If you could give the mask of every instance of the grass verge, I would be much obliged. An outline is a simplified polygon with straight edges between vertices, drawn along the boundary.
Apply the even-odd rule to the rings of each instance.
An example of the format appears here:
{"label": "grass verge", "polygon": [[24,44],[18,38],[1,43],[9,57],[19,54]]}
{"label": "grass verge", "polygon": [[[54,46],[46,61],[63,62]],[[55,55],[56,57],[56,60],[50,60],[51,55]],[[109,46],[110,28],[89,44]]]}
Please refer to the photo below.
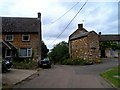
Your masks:
{"label": "grass verge", "polygon": [[116,67],[114,67],[106,71],[101,73],[100,75],[104,78],[109,82],[113,85],[111,86],[117,87],[115,88],[120,88],[120,65]]}

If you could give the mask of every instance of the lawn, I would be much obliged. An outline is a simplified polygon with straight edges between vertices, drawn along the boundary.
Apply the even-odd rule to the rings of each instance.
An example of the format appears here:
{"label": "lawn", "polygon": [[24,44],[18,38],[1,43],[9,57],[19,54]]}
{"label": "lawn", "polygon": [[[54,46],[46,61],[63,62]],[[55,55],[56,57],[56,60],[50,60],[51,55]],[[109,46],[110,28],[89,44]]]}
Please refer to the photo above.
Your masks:
{"label": "lawn", "polygon": [[100,75],[113,85],[115,87],[120,88],[120,64],[119,66],[115,67],[112,68],[100,74]]}

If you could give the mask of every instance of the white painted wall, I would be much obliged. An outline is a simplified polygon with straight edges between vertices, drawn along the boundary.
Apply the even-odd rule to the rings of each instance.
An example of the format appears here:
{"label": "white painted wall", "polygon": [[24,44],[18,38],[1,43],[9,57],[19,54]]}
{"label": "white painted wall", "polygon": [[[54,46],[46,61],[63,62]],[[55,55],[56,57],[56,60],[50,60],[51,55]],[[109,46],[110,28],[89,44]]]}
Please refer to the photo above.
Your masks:
{"label": "white painted wall", "polygon": [[118,50],[115,50],[115,51],[109,48],[105,50],[106,56],[109,57],[118,57]]}

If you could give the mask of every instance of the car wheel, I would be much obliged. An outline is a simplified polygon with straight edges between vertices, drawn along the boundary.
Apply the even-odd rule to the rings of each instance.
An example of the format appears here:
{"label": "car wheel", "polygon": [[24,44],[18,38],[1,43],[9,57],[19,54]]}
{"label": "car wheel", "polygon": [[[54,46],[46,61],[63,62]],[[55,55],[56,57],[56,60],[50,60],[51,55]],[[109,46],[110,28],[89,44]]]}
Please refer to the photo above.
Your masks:
{"label": "car wheel", "polygon": [[51,65],[49,65],[49,68],[51,68]]}
{"label": "car wheel", "polygon": [[2,73],[4,73],[8,71],[8,69],[5,65],[5,67],[2,67]]}

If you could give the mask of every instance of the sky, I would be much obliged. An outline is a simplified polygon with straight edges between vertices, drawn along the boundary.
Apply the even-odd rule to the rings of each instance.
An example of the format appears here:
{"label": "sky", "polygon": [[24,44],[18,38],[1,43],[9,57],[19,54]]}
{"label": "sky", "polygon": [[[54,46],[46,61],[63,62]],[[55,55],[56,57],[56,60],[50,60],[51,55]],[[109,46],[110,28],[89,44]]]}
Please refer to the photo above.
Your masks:
{"label": "sky", "polygon": [[[78,24],[80,24],[82,23],[84,28],[89,31],[95,30],[94,31],[97,33],[101,32],[103,34],[118,34],[118,1],[120,0],[88,0],[88,1],[84,7],[83,7],[79,13],[78,12],[79,10],[85,2],[87,0],[0,0],[0,16],[5,17],[24,17],[37,18],[37,13],[39,12],[41,13],[42,29],[42,39],[46,45],[47,45],[48,49],[52,49],[54,46],[56,44],[62,41],[64,41],[68,42],[68,39],[70,35],[71,34],[78,28]],[[67,13],[66,12],[72,7],[77,3],[79,3]],[[76,15],[77,12],[78,14],[74,19],[72,18]],[[58,19],[58,18],[62,16],[64,14],[65,14],[62,18]],[[70,22],[72,19],[74,20],[70,23]],[[68,23],[70,25],[67,27]]]}

